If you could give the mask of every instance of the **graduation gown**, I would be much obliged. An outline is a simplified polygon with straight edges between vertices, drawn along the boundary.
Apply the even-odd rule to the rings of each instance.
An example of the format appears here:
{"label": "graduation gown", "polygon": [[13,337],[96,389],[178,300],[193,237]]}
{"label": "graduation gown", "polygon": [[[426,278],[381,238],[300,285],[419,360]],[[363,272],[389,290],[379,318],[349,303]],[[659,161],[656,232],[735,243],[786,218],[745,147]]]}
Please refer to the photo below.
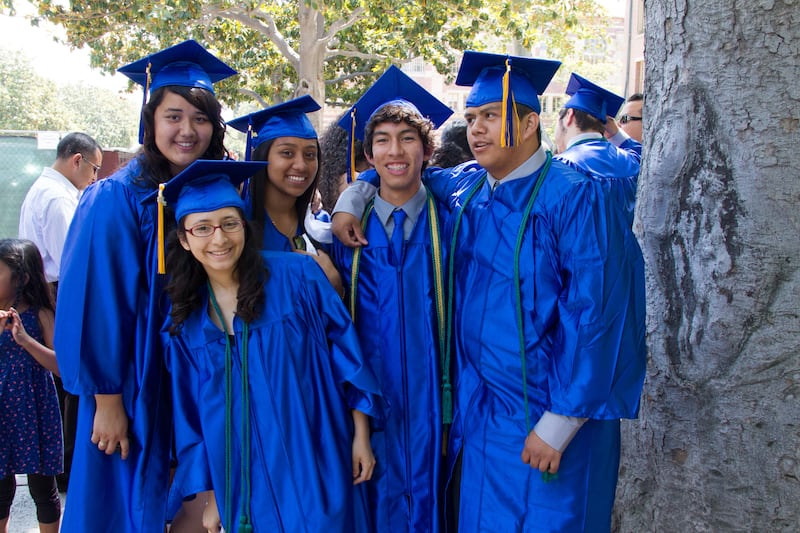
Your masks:
{"label": "graduation gown", "polygon": [[[141,168],[138,157],[111,176],[90,186],[83,194],[68,232],[63,254],[56,315],[54,344],[64,388],[80,397],[74,458],[62,528],[65,533],[109,530],[135,533],[163,531],[170,455],[170,403],[160,333],[166,310],[161,277],[157,273],[156,203],[142,201],[151,191],[138,178]],[[121,394],[129,422],[130,453],[124,462],[118,452],[108,457],[90,442],[95,410],[94,394]]]}
{"label": "graduation gown", "polygon": [[[377,461],[373,478],[367,485],[369,504],[376,531],[441,531],[439,515],[442,461],[442,405],[439,336],[435,299],[428,210],[426,203],[405,245],[402,264],[397,267],[391,258],[389,239],[375,211],[367,219],[366,236],[370,244],[363,249],[359,263],[356,315],[356,327],[365,357],[377,375],[387,408],[383,429],[373,430],[371,441]],[[333,256],[347,289],[352,283],[353,250],[334,240]]]}
{"label": "graduation gown", "polygon": [[[451,471],[458,456],[462,457],[458,531],[609,531],[619,460],[619,418],[636,417],[645,368],[644,322],[645,316],[643,260],[626,221],[596,182],[554,160],[524,229],[519,258],[519,270],[524,352],[521,358],[514,280],[514,250],[524,208],[541,169],[524,178],[503,183],[493,192],[485,181],[463,211],[455,255],[454,322],[456,345],[456,412],[451,432],[448,455]],[[562,415],[588,418],[564,452],[557,479],[545,481],[540,472],[519,460],[527,435],[545,410]],[[451,170],[427,172],[426,186],[455,210],[462,205],[470,188],[485,176],[485,171],[471,163]]]}
{"label": "graduation gown", "polygon": [[622,147],[617,148],[614,144],[602,139],[596,139],[576,143],[560,154],[556,158],[595,179],[605,180],[602,186],[629,222],[630,227],[633,223],[638,177],[640,169],[641,145],[632,139],[626,140]]}
{"label": "graduation gown", "polygon": [[[366,527],[366,513],[361,486],[352,486],[352,407],[373,416],[381,414],[375,377],[363,361],[355,329],[342,302],[312,258],[298,254],[262,252],[269,272],[264,309],[250,327],[248,346],[250,405],[246,408],[249,413],[251,453],[251,521],[255,532],[363,531]],[[172,487],[183,497],[214,488],[221,517],[225,518],[225,338],[204,309],[196,311],[185,321],[179,336],[167,336],[167,356],[174,389],[176,441],[178,465]],[[241,365],[242,321],[234,319],[235,341],[233,348],[233,449],[230,456],[233,469],[233,524],[223,524],[227,532],[238,532],[237,514],[241,504],[241,475],[242,412]]]}

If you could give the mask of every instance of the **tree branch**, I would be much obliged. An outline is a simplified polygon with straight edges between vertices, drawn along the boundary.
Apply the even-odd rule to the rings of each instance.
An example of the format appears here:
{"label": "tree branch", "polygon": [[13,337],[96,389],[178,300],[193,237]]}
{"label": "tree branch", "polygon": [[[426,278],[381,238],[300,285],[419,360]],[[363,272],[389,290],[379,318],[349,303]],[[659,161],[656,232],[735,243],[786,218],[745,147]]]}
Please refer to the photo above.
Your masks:
{"label": "tree branch", "polygon": [[290,46],[283,35],[278,29],[272,16],[262,11],[249,12],[240,8],[218,9],[214,8],[204,7],[202,12],[207,16],[224,18],[236,21],[266,36],[269,40],[273,42],[281,53],[290,63],[297,70],[299,70],[300,60],[299,54]]}
{"label": "tree branch", "polygon": [[340,32],[353,26],[361,17],[366,10],[362,7],[358,7],[351,13],[349,18],[345,19],[339,19],[332,22],[325,33],[320,40],[322,42],[328,42]]}

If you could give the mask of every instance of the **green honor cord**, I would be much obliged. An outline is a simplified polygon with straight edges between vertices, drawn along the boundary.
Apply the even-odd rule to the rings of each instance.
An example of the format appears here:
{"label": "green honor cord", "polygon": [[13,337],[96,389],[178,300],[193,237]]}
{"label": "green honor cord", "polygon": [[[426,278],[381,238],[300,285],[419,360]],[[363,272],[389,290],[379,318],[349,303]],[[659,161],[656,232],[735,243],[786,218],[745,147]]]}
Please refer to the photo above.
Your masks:
{"label": "green honor cord", "polygon": [[[529,412],[527,388],[527,367],[522,310],[522,301],[520,284],[519,259],[526,226],[536,198],[550,168],[552,161],[552,153],[547,151],[546,161],[539,175],[526,205],[517,235],[514,253],[514,280],[516,313],[521,365],[523,397],[526,422],[526,435],[530,433],[531,428]],[[450,248],[450,254],[448,260],[448,295],[447,318],[447,346],[449,351],[451,346],[453,313],[454,305],[454,271],[455,255],[458,233],[462,216],[467,206],[486,181],[485,174],[473,186],[468,192],[461,206],[456,214]]]}
{"label": "green honor cord", "polygon": [[[242,406],[242,434],[241,469],[242,499],[238,530],[242,533],[251,533],[253,529],[250,520],[251,483],[250,474],[250,425],[249,410],[250,400],[248,374],[249,376],[248,363],[249,325],[246,321],[243,326],[241,374]],[[232,490],[233,485],[232,448],[233,387],[232,368],[232,350],[229,333],[223,316],[209,281],[207,283],[211,302],[215,312],[222,326],[225,338],[225,477],[224,513],[226,526],[232,524]]]}

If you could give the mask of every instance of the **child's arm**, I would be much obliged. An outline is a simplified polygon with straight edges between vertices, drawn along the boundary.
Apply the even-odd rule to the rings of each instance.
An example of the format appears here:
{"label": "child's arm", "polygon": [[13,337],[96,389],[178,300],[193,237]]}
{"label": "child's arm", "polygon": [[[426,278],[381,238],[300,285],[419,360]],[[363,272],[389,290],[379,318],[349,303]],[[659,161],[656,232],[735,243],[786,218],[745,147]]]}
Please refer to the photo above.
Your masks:
{"label": "child's arm", "polygon": [[205,499],[206,503],[202,517],[202,522],[203,528],[210,532],[219,532],[221,529],[221,519],[215,497],[214,490],[207,491],[197,494],[197,499]]}
{"label": "child's arm", "polygon": [[16,309],[10,307],[9,312],[12,323],[11,328],[12,335],[15,341],[33,357],[40,365],[58,376],[59,372],[54,350],[48,347],[52,345],[54,326],[54,320],[53,313],[48,310],[40,310],[38,319],[39,318],[45,344],[42,344],[28,334]]}
{"label": "child's arm", "polygon": [[371,479],[376,461],[370,443],[370,434],[368,418],[366,414],[353,408],[352,413],[354,424],[354,434],[352,448],[353,470],[353,484],[356,485]]}

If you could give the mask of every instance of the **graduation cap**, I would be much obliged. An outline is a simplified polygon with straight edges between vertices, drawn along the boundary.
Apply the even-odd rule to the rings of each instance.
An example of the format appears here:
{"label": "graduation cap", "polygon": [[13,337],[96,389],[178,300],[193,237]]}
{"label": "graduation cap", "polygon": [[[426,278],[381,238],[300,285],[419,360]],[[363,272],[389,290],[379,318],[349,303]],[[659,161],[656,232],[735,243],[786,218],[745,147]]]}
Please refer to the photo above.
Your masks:
{"label": "graduation cap", "polygon": [[571,108],[583,111],[596,118],[605,124],[607,115],[615,116],[624,102],[624,98],[613,93],[580,76],[576,73],[572,73],[566,90],[566,94],[572,97],[564,104],[564,108]]}
{"label": "graduation cap", "polygon": [[213,211],[226,207],[235,207],[244,210],[244,203],[237,188],[239,184],[267,165],[265,161],[244,162],[229,160],[196,160],[166,183],[159,184],[159,190],[147,196],[146,200],[158,199],[158,271],[161,275],[166,272],[164,249],[164,207],[168,205],[173,206],[177,222],[188,214]]}
{"label": "graduation cap", "polygon": [[227,125],[239,131],[247,133],[246,156],[246,161],[251,160],[252,153],[261,143],[280,137],[295,137],[305,139],[316,139],[318,135],[306,114],[322,108],[309,94],[304,96],[228,121]]}
{"label": "graduation cap", "polygon": [[561,64],[561,61],[470,51],[465,50],[455,85],[473,86],[466,100],[466,107],[479,107],[490,103],[501,102],[503,126],[501,146],[514,146],[516,138],[513,117],[515,104],[525,105],[537,113],[541,112],[539,97],[545,90]]}
{"label": "graduation cap", "polygon": [[[236,71],[218,59],[197,42],[193,40],[188,40],[119,68],[118,71],[126,76],[136,83],[144,87],[142,107],[146,104],[149,94],[159,88],[167,86],[179,86],[205,89],[214,94],[213,83],[234,75]],[[143,141],[143,132],[140,125],[139,143]]]}
{"label": "graduation cap", "polygon": [[352,182],[352,173],[355,166],[354,142],[356,138],[363,141],[366,127],[374,115],[386,105],[390,104],[403,106],[432,122],[435,128],[439,127],[452,115],[453,111],[393,64],[381,76],[361,97],[339,121],[339,125],[350,133],[349,154],[348,182]]}

